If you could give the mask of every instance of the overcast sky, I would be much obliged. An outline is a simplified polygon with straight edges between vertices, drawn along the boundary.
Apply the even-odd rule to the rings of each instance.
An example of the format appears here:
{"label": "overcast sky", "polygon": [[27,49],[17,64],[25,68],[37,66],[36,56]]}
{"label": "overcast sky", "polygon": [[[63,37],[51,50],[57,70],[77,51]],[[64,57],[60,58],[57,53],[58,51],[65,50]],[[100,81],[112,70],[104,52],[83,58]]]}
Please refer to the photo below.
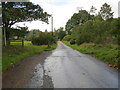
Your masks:
{"label": "overcast sky", "polygon": [[[44,11],[48,12],[48,13],[53,15],[53,19],[54,23],[52,24],[54,24],[54,28],[58,29],[60,27],[65,27],[65,25],[68,20],[75,12],[78,12],[78,9],[81,8],[84,10],[85,10],[89,11],[92,5],[96,7],[97,9],[97,11],[99,11],[101,6],[105,3],[111,4],[110,5],[112,8],[113,13],[114,11],[114,17],[118,17],[118,3],[120,0],[29,0],[35,4],[39,4],[44,10]],[[40,29],[41,31],[45,31],[46,28],[49,31],[51,31],[51,24],[47,24],[43,23],[40,21],[32,21],[34,22],[29,23],[31,22],[26,22],[25,25],[29,27],[29,30],[36,29]],[[16,26],[19,25],[21,25],[22,27],[23,23],[20,23],[18,24],[17,22]],[[50,23],[51,23],[50,19],[49,22]]]}

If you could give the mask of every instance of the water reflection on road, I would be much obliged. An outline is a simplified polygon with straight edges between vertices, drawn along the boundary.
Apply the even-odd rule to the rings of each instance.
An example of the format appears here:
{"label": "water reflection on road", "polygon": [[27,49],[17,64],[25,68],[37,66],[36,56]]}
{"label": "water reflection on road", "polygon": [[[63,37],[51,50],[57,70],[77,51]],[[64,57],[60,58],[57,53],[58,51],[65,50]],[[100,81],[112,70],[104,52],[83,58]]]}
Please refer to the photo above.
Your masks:
{"label": "water reflection on road", "polygon": [[47,57],[43,65],[40,65],[36,66],[36,72],[35,72],[33,77],[27,87],[41,87],[48,88],[52,87],[57,88],[118,88],[118,72],[115,70],[107,66],[107,65],[100,61],[93,58],[93,57],[83,54],[82,54],[75,50],[65,45],[61,42],[59,40],[58,45],[58,46],[52,53],[49,57]]}
{"label": "water reflection on road", "polygon": [[55,88],[118,88],[118,75],[117,71],[114,70],[108,67],[107,65],[100,61],[96,60],[93,58],[86,55],[82,54],[77,51],[72,49],[69,47],[65,45],[61,42],[58,42],[58,46],[56,50],[53,51],[52,55],[49,56],[45,61],[44,65],[45,73],[52,78],[53,83]]}

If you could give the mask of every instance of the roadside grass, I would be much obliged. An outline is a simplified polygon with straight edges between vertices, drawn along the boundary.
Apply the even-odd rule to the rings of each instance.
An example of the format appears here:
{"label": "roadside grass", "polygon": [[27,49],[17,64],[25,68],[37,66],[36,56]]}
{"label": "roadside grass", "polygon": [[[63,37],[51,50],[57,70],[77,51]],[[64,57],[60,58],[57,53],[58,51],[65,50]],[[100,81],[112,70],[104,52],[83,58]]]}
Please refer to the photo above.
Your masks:
{"label": "roadside grass", "polygon": [[55,44],[51,45],[51,49],[50,47],[49,49],[47,45],[35,46],[37,45],[32,45],[31,41],[25,41],[24,43],[25,45],[23,49],[20,45],[16,45],[19,43],[15,42],[15,46],[13,46],[3,47],[3,50],[2,57],[3,55],[2,60],[2,71],[4,72],[11,66],[23,59],[38,53],[40,53],[47,50],[48,51],[55,49],[57,45]]}
{"label": "roadside grass", "polygon": [[117,66],[118,68],[118,57],[119,59],[118,53],[120,50],[118,50],[118,46],[116,45],[106,45],[98,44],[90,43],[86,43],[79,45],[75,45],[77,44],[72,45],[68,42],[67,41],[63,41],[63,43],[67,45],[68,46],[69,46],[74,49],[78,50],[80,52],[85,54],[89,54],[95,57],[100,60],[101,60],[106,63],[110,65],[110,64],[115,67]]}
{"label": "roadside grass", "polygon": [[55,49],[57,46],[57,44],[54,44],[49,47],[45,49],[45,51],[49,51]]}
{"label": "roadside grass", "polygon": [[[10,42],[10,45],[21,45],[23,43],[21,42]],[[31,41],[24,41],[24,45],[27,46],[28,45],[32,45]]]}

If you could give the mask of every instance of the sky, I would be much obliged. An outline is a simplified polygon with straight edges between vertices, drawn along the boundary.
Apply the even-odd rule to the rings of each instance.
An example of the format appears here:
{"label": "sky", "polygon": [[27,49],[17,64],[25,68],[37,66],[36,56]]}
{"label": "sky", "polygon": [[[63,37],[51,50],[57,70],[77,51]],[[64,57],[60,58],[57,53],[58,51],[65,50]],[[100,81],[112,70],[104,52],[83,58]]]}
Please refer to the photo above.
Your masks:
{"label": "sky", "polygon": [[[101,6],[105,3],[108,3],[112,8],[113,13],[114,11],[114,16],[115,18],[118,17],[118,3],[120,0],[30,0],[30,2],[33,2],[35,4],[39,4],[44,10],[45,11],[49,14],[52,14],[53,18],[53,28],[57,29],[61,27],[65,27],[66,23],[68,20],[69,19],[70,19],[73,14],[78,12],[79,9],[90,11],[91,6],[93,6],[97,8],[97,12],[99,11]],[[25,24],[25,26],[28,26],[29,30],[36,29],[40,29],[38,30],[45,31],[47,29],[49,31],[51,31],[51,19],[49,19],[49,24],[44,23],[40,21],[24,22],[15,24],[14,26],[19,26],[17,25],[24,26],[23,24]]]}

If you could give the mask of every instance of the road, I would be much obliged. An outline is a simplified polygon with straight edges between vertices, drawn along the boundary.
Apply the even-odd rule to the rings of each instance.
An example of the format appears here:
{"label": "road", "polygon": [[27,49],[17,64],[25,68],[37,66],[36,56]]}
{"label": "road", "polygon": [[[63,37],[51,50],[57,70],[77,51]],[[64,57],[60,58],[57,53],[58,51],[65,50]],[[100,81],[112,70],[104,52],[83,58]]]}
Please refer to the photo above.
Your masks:
{"label": "road", "polygon": [[[47,57],[43,65],[39,64],[35,67],[35,71],[36,70],[33,76],[29,82],[27,83],[26,87],[35,87],[33,88],[46,87],[63,88],[118,88],[118,72],[115,70],[111,68],[106,64],[99,60],[97,60],[91,56],[80,53],[78,51],[74,50],[71,48],[62,43],[63,42],[58,41],[58,46],[53,52],[52,50],[52,54]],[[46,78],[48,79],[45,79]]]}

